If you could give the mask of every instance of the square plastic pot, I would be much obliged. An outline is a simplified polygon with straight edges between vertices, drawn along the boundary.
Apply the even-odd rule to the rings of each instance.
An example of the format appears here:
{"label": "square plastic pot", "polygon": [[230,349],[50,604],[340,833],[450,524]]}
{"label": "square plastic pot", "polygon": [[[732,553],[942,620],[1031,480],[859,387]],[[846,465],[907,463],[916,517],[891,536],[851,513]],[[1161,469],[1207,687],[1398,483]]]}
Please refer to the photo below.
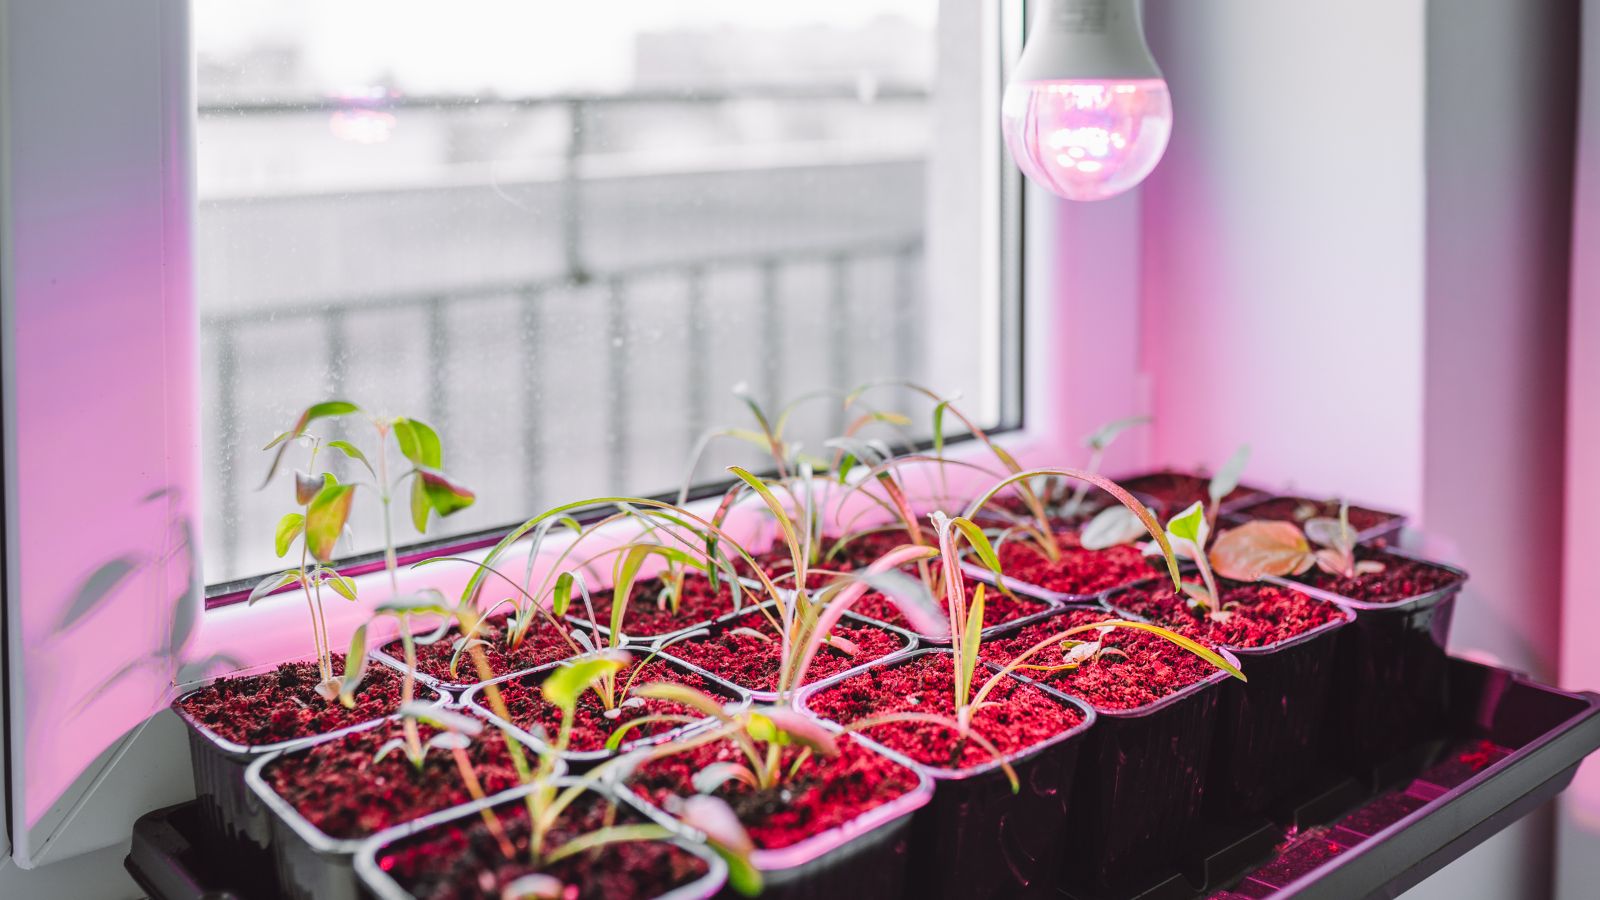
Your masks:
{"label": "square plastic pot", "polygon": [[780,849],[756,849],[750,860],[763,877],[762,900],[836,900],[847,897],[878,898],[913,896],[906,892],[914,815],[931,800],[934,786],[926,771],[905,757],[857,737],[845,737],[886,758],[913,772],[918,780],[909,791],[841,825]]}
{"label": "square plastic pot", "polygon": [[[1362,505],[1361,508],[1392,517],[1388,520],[1357,533],[1357,542],[1367,543],[1394,538],[1407,523],[1407,518],[1402,514]],[[1237,525],[1253,519],[1251,509],[1266,502],[1289,500],[1311,503],[1321,502],[1314,499],[1295,495],[1268,495],[1255,498],[1247,503],[1240,504],[1224,511],[1225,525]]]}
{"label": "square plastic pot", "polygon": [[1340,683],[1332,697],[1327,748],[1333,763],[1356,775],[1365,775],[1376,765],[1437,735],[1443,727],[1450,702],[1449,661],[1446,650],[1455,603],[1468,574],[1463,570],[1386,548],[1385,553],[1428,563],[1457,575],[1457,581],[1445,587],[1392,603],[1370,603],[1284,580],[1273,580],[1342,605],[1353,612],[1356,620],[1339,634],[1336,665]]}
{"label": "square plastic pot", "polygon": [[[258,758],[246,771],[246,785],[267,814],[271,848],[280,896],[294,900],[360,900],[362,895],[354,869],[354,857],[367,839],[342,839],[329,836],[306,818],[267,783],[263,774],[265,768],[285,756],[305,752],[314,747],[396,721],[398,717],[387,717],[347,729],[338,734],[315,739],[306,744]],[[487,798],[491,804],[516,792],[510,791]]]}
{"label": "square plastic pot", "polygon": [[[601,762],[634,750],[666,743],[691,730],[701,727],[706,723],[694,723],[622,743],[618,751],[604,750],[583,751],[569,750],[561,754],[561,759],[575,771],[583,771]],[[543,739],[530,733],[513,723],[504,721],[491,710],[483,699],[484,684],[471,689],[462,697],[461,704],[495,725],[508,730],[530,746],[543,749],[549,746]],[[741,711],[751,703],[749,693],[724,680],[674,659],[663,653],[656,653],[655,658],[680,671],[692,673],[706,679],[727,702],[732,711]],[[500,684],[511,680],[528,679],[539,683],[551,671],[569,661],[562,661],[544,665],[524,672],[503,676],[485,684]],[[633,646],[620,648],[630,651],[641,665],[653,654],[649,648]]]}
{"label": "square plastic pot", "polygon": [[[662,641],[669,641],[676,637],[703,628],[723,617],[714,616],[708,619],[696,619],[656,634],[632,634],[623,630],[620,643],[629,644],[652,644]],[[746,588],[742,605],[754,608],[764,602],[767,595],[764,585],[752,578],[740,578],[738,582]],[[586,629],[598,627],[602,636],[610,630],[610,619],[605,619],[597,624],[589,621],[585,616],[574,614],[566,617],[575,624]],[[609,614],[612,607],[608,605],[602,610],[597,604],[596,613],[603,617]],[[636,595],[628,599],[631,603]]]}
{"label": "square plastic pot", "polygon": [[[1082,713],[1081,724],[1044,742],[1004,757],[1017,776],[1021,787],[1015,794],[999,760],[961,771],[918,765],[933,782],[933,798],[913,816],[911,839],[911,860],[908,896],[968,900],[1051,896],[1060,874],[1061,847],[1067,839],[1070,790],[1080,751],[1097,714],[1084,702],[1021,676],[1012,676]],[[803,689],[799,699],[800,707],[815,716],[809,707],[810,698],[861,673],[833,677]],[[925,655],[954,656],[948,648],[922,649],[883,667],[902,666]],[[869,737],[861,736],[862,743],[892,753]],[[982,663],[984,671],[1000,671],[994,664]]]}
{"label": "square plastic pot", "polygon": [[[521,799],[529,789],[519,788],[495,797],[461,806],[383,831],[363,842],[354,858],[355,871],[368,896],[382,900],[415,900],[414,896],[392,878],[382,860],[385,853],[415,839],[476,820],[484,808],[495,808],[506,813],[521,806]],[[659,895],[657,900],[706,900],[719,895],[727,876],[726,864],[679,824],[638,800],[626,791],[612,791],[597,784],[591,790],[635,811],[645,818],[665,827],[675,834],[668,842],[701,859],[707,866],[707,873],[695,881]],[[559,787],[571,786],[575,780],[562,778],[556,782]]]}
{"label": "square plastic pot", "polygon": [[[1238,658],[1248,682],[1227,678],[1219,688],[1215,742],[1207,782],[1204,809],[1207,817],[1225,821],[1260,814],[1286,798],[1312,772],[1306,763],[1321,754],[1328,724],[1329,703],[1337,681],[1336,659],[1339,636],[1356,616],[1342,606],[1337,619],[1289,639],[1260,647],[1224,647]],[[1135,620],[1141,617],[1120,609],[1115,595],[1107,602],[1116,613]]]}
{"label": "square plastic pot", "polygon": [[[846,612],[842,620],[856,626],[868,626],[887,631],[899,637],[902,644],[900,648],[882,657],[854,667],[830,677],[841,677],[860,672],[871,666],[882,664],[904,657],[918,647],[918,639],[915,634],[905,629],[872,620]],[[754,702],[771,705],[779,702],[781,696],[775,691],[750,689],[736,684],[675,655],[669,646],[659,655],[692,672],[734,687],[750,697]],[[729,623],[748,614],[759,607],[752,607],[720,617],[709,626],[689,633],[694,636],[708,636],[728,627]],[[765,608],[772,609],[774,604],[762,604]],[[658,646],[666,642],[659,641]]]}
{"label": "square plastic pot", "polygon": [[[270,836],[270,825],[265,810],[245,785],[246,769],[263,756],[311,744],[323,739],[367,727],[371,723],[360,723],[322,735],[316,735],[263,745],[242,745],[217,735],[182,708],[182,701],[204,687],[186,693],[172,704],[173,710],[187,726],[196,794],[204,818],[218,844],[218,851],[264,856]],[[246,678],[275,671],[279,663],[245,669],[227,677]],[[435,703],[446,703],[449,698],[441,692],[433,691]],[[382,659],[374,656],[378,663],[388,665]]]}

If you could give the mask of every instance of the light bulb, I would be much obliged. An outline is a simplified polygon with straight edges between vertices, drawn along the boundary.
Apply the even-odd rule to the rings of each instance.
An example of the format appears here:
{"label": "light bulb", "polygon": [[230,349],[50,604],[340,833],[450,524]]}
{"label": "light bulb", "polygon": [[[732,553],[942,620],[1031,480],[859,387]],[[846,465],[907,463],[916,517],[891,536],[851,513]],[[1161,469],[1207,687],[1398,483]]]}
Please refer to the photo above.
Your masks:
{"label": "light bulb", "polygon": [[1092,201],[1114,196],[1136,186],[1156,167],[1166,147],[1172,127],[1172,108],[1168,89],[1144,40],[1137,0],[1046,0],[1002,102],[1003,132],[1014,161],[1029,179],[1067,200]]}

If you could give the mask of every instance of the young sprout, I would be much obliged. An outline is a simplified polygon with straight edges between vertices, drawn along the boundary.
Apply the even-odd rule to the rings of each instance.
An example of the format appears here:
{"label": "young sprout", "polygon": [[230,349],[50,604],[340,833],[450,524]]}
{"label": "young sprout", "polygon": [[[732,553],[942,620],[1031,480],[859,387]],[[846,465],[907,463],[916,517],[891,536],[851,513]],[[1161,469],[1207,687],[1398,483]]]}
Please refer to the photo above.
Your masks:
{"label": "young sprout", "polygon": [[[478,802],[487,798],[467,751],[476,737],[481,734],[484,724],[481,720],[432,705],[412,702],[399,708],[398,715],[415,729],[417,723],[427,724],[438,730],[425,742],[415,757],[408,737],[392,739],[381,746],[373,760],[377,763],[396,750],[404,751],[415,768],[420,771],[428,752],[435,749],[449,752],[471,797]],[[516,855],[513,846],[496,816],[487,806],[480,814],[504,854],[509,857]]]}
{"label": "young sprout", "polygon": [[1384,563],[1374,560],[1357,560],[1355,553],[1357,535],[1349,524],[1347,504],[1341,503],[1339,518],[1318,517],[1306,521],[1305,532],[1291,522],[1272,520],[1253,520],[1220,534],[1211,552],[1211,563],[1222,577],[1245,581],[1302,574],[1315,566],[1336,577],[1351,578],[1384,571]]}
{"label": "young sprout", "polygon": [[1210,523],[1203,505],[1198,501],[1183,512],[1169,520],[1166,527],[1166,536],[1178,554],[1194,561],[1203,583],[1183,582],[1180,588],[1192,611],[1206,615],[1219,622],[1231,617],[1231,612],[1222,608],[1219,592],[1207,550],[1210,534]]}
{"label": "young sprout", "polygon": [[[350,601],[356,600],[356,584],[330,565],[338,541],[347,527],[359,482],[343,484],[330,471],[313,476],[320,453],[326,447],[362,465],[372,477],[382,506],[386,565],[394,598],[399,596],[395,547],[389,510],[394,490],[410,477],[412,520],[419,534],[425,532],[430,515],[448,516],[471,505],[476,497],[440,471],[442,448],[437,433],[418,420],[368,418],[378,435],[378,464],[376,469],[363,451],[347,440],[326,441],[306,430],[312,423],[362,413],[356,404],[340,400],[317,403],[303,410],[291,428],[275,437],[264,449],[276,451],[262,486],[270,484],[291,444],[309,449],[306,471],[294,472],[295,498],[303,511],[284,515],[277,525],[274,545],[279,558],[288,554],[298,539],[301,546],[299,566],[265,578],[249,595],[250,604],[286,586],[301,585],[311,613],[320,677],[318,692],[331,702],[340,695],[341,687],[333,672],[331,651],[321,599],[321,588],[325,584]],[[391,481],[388,474],[388,437],[391,433],[412,468]],[[364,663],[346,658],[346,678]],[[413,693],[407,692],[402,703],[411,701]]]}
{"label": "young sprout", "polygon": [[[655,823],[609,824],[556,845],[551,837],[569,807],[588,792],[616,777],[625,759],[612,760],[575,779],[560,781],[560,756],[568,747],[579,698],[607,675],[614,676],[627,662],[625,655],[604,655],[562,663],[540,685],[544,697],[561,710],[562,720],[554,739],[546,739],[550,749],[537,753],[537,767],[518,764],[519,779],[526,790],[523,797],[529,826],[528,863],[536,872],[513,881],[503,889],[501,897],[562,897],[567,887],[547,871],[562,860],[615,843],[669,839],[673,832]],[[680,814],[684,822],[700,831],[713,851],[727,860],[734,886],[752,895],[760,890],[760,877],[748,860],[754,846],[736,818],[721,801],[710,799]],[[504,835],[492,810],[484,809],[485,820],[493,834]],[[508,733],[505,744],[514,750],[513,761],[525,760],[519,745]],[[508,860],[516,857],[508,840],[499,842]],[[509,721],[502,708],[496,712]]]}
{"label": "young sprout", "polygon": [[[1105,453],[1118,436],[1128,429],[1147,424],[1151,421],[1147,415],[1118,419],[1101,426],[1086,437],[1083,443],[1090,451],[1090,456],[1084,468],[1087,473],[1098,474]],[[1062,508],[1062,517],[1071,521],[1079,514],[1087,497],[1091,484],[1086,481],[1079,481],[1069,499]]]}

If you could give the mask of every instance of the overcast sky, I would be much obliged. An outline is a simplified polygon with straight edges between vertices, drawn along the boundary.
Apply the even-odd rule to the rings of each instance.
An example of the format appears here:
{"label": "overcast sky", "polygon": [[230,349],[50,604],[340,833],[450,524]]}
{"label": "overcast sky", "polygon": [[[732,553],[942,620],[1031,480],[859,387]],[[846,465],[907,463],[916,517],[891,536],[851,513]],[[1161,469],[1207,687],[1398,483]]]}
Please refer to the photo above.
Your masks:
{"label": "overcast sky", "polygon": [[258,43],[301,44],[313,75],[328,91],[368,84],[386,72],[401,72],[408,87],[417,92],[465,92],[490,88],[501,91],[606,90],[631,84],[632,38],[641,31],[729,26],[745,28],[786,28],[815,24],[854,29],[882,16],[896,16],[931,27],[936,19],[938,0],[541,0],[199,0],[195,3],[196,45],[201,53],[211,58],[233,56]]}

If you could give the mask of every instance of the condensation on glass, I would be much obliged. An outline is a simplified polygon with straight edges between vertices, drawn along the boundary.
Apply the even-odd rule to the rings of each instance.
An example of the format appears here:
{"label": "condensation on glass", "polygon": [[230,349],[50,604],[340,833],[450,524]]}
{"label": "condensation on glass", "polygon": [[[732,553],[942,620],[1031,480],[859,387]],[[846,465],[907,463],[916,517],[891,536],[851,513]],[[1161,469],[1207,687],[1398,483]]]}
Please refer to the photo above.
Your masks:
{"label": "condensation on glass", "polygon": [[[271,569],[273,525],[293,504],[286,481],[258,490],[268,459],[258,449],[313,400],[335,397],[430,422],[445,436],[447,468],[480,494],[477,506],[434,527],[444,537],[505,525],[556,502],[613,492],[650,493],[676,489],[695,438],[715,424],[748,422],[731,389],[742,382],[764,404],[877,379],[909,379],[962,395],[978,418],[995,425],[1003,415],[994,367],[1005,355],[979,344],[998,334],[996,302],[943,275],[951,264],[979,270],[977,241],[948,240],[942,263],[927,251],[936,223],[979,218],[983,192],[934,186],[940,155],[981,127],[976,79],[945,77],[936,0],[816,0],[803,4],[637,0],[584,4],[370,0],[201,0],[195,5],[199,111],[197,268],[202,303],[207,580],[216,585]],[[817,401],[794,421],[794,435],[817,449],[846,422],[836,403]],[[359,504],[346,552],[371,552],[382,542],[371,504]],[[729,462],[760,463],[754,451],[727,444],[699,468],[699,481],[716,479]],[[916,416],[908,437],[926,436],[929,411],[903,394],[879,398]],[[963,136],[934,134],[958,122]],[[416,536],[398,515],[403,542]]]}

